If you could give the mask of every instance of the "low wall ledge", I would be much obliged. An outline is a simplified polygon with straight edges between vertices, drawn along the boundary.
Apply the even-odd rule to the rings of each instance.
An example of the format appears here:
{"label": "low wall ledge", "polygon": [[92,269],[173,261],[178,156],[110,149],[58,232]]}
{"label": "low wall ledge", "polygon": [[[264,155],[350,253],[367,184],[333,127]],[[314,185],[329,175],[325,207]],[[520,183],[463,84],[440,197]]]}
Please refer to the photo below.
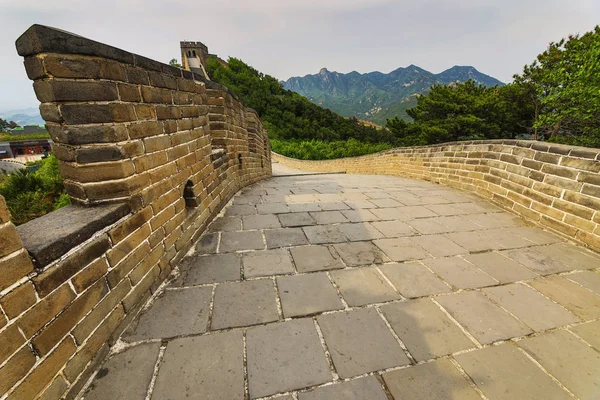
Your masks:
{"label": "low wall ledge", "polygon": [[95,207],[85,207],[74,205],[67,206],[17,227],[18,232],[22,239],[24,246],[31,256],[36,268],[42,268],[65,254],[70,250],[92,237],[98,231],[114,223],[129,213],[130,209],[128,205],[124,203],[93,206]]}

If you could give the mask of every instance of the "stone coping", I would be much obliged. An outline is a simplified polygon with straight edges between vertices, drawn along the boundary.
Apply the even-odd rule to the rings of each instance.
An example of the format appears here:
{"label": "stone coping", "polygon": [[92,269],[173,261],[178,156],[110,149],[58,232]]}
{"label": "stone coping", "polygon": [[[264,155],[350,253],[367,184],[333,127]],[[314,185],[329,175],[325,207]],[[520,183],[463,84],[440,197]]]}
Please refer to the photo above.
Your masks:
{"label": "stone coping", "polygon": [[85,207],[74,205],[70,205],[35,219],[17,227],[18,232],[22,239],[25,248],[31,256],[36,268],[43,268],[69,251],[90,238],[97,232],[114,223],[129,213],[130,209],[126,203],[117,203],[90,207]]}

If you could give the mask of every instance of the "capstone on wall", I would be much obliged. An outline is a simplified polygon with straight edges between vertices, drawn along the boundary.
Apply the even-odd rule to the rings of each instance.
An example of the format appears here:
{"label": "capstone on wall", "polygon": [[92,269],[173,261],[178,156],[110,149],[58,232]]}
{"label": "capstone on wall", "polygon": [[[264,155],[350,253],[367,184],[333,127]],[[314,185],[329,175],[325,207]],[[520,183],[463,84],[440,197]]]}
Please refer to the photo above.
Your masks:
{"label": "capstone on wall", "polygon": [[34,24],[15,43],[41,104],[40,109],[55,144],[54,150],[73,205],[17,227],[12,224],[4,199],[0,196],[0,398],[31,399],[41,397],[45,399],[74,398],[99,362],[106,356],[114,339],[171,271],[216,214],[239,189],[271,175],[270,151],[266,131],[256,113],[246,107],[227,89],[190,72],[56,29]]}

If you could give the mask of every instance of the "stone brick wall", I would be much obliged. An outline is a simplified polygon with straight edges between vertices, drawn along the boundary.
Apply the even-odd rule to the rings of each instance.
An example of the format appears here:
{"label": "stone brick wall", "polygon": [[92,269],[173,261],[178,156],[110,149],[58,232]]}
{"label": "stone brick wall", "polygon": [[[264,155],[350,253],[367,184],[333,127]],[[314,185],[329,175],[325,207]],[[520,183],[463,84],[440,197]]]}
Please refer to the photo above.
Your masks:
{"label": "stone brick wall", "polygon": [[[55,151],[68,192],[76,206],[53,213],[16,228],[11,222],[4,200],[0,196],[0,399],[74,398],[97,363],[105,357],[113,340],[132,318],[143,303],[169,274],[211,220],[239,189],[271,175],[270,151],[266,131],[255,112],[244,107],[239,100],[225,88],[191,73],[56,29],[34,25],[17,40],[17,50],[25,59],[25,66],[41,104],[40,109],[55,143]],[[80,219],[77,224],[69,223],[69,215]],[[101,214],[105,224],[92,220]]]}
{"label": "stone brick wall", "polygon": [[529,141],[497,140],[448,143],[440,145],[410,148],[400,148],[366,156],[322,161],[304,161],[273,154],[273,160],[290,167],[317,172],[341,172],[361,174],[378,174],[393,175],[426,180],[473,192],[527,219],[600,251],[600,149],[591,149]]}

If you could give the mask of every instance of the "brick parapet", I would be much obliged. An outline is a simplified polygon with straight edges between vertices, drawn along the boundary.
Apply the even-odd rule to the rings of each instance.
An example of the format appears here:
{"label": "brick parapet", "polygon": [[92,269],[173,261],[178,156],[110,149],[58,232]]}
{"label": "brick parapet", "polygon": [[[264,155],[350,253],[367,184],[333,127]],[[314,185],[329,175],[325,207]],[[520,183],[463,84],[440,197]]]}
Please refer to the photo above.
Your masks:
{"label": "brick parapet", "polygon": [[475,193],[527,219],[596,250],[600,250],[600,150],[545,143],[534,141],[497,140],[460,142],[412,148],[399,148],[365,156],[330,160],[312,161],[292,159],[273,153],[273,160],[289,167],[316,172],[342,172],[358,174],[373,174],[394,175],[430,181]]}
{"label": "brick parapet", "polygon": [[[213,218],[239,189],[271,175],[270,151],[266,132],[255,112],[243,106],[239,99],[225,88],[191,73],[56,29],[34,25],[17,40],[17,49],[25,59],[25,66],[41,104],[40,109],[56,145],[55,151],[68,192],[75,203],[93,210],[104,207],[104,203],[127,203],[128,214],[107,220],[108,225],[95,232],[88,232],[76,246],[56,254],[60,258],[34,264],[10,218],[4,199],[0,197],[0,364],[0,398],[74,398],[98,363],[106,355],[113,340],[134,316],[141,305],[160,285]],[[27,224],[49,227],[55,217],[52,213]],[[57,240],[48,228],[47,240]]]}

